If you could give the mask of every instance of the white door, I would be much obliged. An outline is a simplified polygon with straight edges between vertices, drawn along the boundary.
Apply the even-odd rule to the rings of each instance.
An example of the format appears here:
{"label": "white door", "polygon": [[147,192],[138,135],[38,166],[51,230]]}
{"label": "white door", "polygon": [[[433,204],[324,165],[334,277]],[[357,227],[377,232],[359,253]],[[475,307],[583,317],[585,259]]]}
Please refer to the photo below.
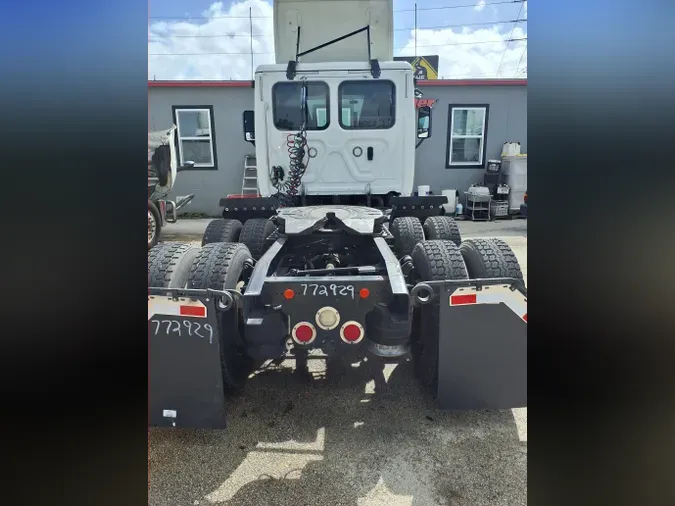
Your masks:
{"label": "white door", "polygon": [[[412,185],[414,157],[415,125],[412,79],[407,83],[410,72],[385,70],[379,79],[373,79],[367,71],[357,73],[335,72],[317,79],[307,76],[307,109],[306,122],[307,146],[310,157],[307,169],[302,180],[305,195],[361,194],[385,194],[391,191],[406,193],[406,187]],[[270,100],[265,119],[268,126],[268,150],[270,167],[281,166],[287,172],[290,161],[289,147],[295,134],[300,130],[303,120],[300,106],[303,83],[300,73],[295,81],[280,81],[271,85]]]}

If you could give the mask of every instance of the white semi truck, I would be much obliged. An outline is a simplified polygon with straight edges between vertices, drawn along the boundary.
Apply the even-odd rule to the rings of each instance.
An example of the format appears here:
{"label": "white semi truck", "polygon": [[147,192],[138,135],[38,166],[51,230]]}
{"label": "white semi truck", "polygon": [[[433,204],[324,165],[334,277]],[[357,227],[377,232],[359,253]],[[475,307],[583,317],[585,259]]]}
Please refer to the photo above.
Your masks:
{"label": "white semi truck", "polygon": [[[378,207],[388,207],[392,196],[411,196],[413,187],[416,135],[422,140],[431,134],[428,126],[418,129],[413,72],[408,63],[393,61],[393,2],[389,0],[279,0],[274,3],[275,64],[259,66],[255,73],[254,111],[244,113],[246,139],[255,142],[259,177],[258,184],[261,196],[292,195],[297,204],[339,203],[344,204],[364,204],[373,199]],[[298,160],[298,145],[304,146],[304,160]],[[430,114],[429,107],[421,111],[424,124]]]}
{"label": "white semi truck", "polygon": [[258,67],[254,77],[255,110],[244,113],[244,136],[256,146],[260,197],[242,199],[222,198],[223,217],[210,223],[200,246],[184,243],[163,243],[150,250],[148,312],[150,335],[150,425],[170,427],[224,428],[228,396],[240,391],[252,372],[265,361],[294,357],[298,371],[305,368],[308,353],[318,348],[328,357],[370,358],[375,361],[399,361],[411,358],[421,382],[433,392],[441,409],[473,409],[525,407],[526,401],[527,294],[518,260],[507,244],[497,239],[462,239],[456,222],[442,212],[446,197],[412,196],[415,146],[431,135],[431,109],[416,112],[413,70],[407,63],[393,62],[393,6],[391,0],[276,0],[274,9],[276,64]]}

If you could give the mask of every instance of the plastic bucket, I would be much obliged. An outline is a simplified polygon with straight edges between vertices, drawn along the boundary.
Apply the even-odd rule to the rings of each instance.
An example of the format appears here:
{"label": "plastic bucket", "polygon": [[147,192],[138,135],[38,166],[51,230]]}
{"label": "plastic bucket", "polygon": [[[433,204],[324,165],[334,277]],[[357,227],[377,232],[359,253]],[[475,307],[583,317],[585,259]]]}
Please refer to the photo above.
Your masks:
{"label": "plastic bucket", "polygon": [[457,196],[457,189],[442,189],[442,195],[447,197],[447,204],[443,204],[446,213],[455,214],[456,210]]}
{"label": "plastic bucket", "polygon": [[431,189],[429,185],[422,185],[418,186],[418,195],[421,196],[426,196],[430,194]]}

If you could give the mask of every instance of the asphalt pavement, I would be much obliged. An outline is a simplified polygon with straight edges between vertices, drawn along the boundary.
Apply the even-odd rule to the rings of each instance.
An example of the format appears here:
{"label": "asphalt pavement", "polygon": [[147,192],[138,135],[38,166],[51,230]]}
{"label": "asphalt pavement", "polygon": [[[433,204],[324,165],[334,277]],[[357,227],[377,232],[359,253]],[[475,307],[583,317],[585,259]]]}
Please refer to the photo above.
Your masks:
{"label": "asphalt pavement", "polygon": [[[293,374],[293,360],[257,373],[249,380],[243,394],[227,403],[229,429],[222,431],[150,430],[150,482],[149,505],[334,506],[421,506],[526,505],[527,459],[527,409],[457,413],[441,413],[413,377],[411,363],[385,366],[384,382],[378,380],[377,368],[366,362],[326,368],[324,359],[310,359],[311,379],[302,379]],[[495,236],[503,238],[515,251],[527,280],[527,240],[525,219],[493,222],[459,222],[463,237]],[[182,220],[165,228],[163,240],[199,241],[208,220]]]}

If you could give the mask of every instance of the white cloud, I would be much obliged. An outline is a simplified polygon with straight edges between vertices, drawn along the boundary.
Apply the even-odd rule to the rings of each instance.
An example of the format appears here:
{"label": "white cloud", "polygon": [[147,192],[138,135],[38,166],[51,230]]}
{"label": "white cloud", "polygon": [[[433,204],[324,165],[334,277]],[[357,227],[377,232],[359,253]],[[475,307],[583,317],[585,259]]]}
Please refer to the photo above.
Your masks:
{"label": "white cloud", "polygon": [[[273,17],[272,5],[264,0],[234,1],[227,10],[221,2],[214,3],[202,15],[207,19],[151,22],[149,26],[149,79],[167,80],[176,79],[200,79],[211,80],[252,79],[249,8],[252,9],[254,67],[274,62]],[[434,30],[418,29],[418,54],[439,55],[439,77],[448,79],[453,78],[524,77],[527,64],[526,41],[506,42],[514,25],[497,25],[473,30],[469,28]],[[404,56],[414,55],[414,31],[409,31],[407,43],[402,47],[396,47],[394,54]],[[526,38],[525,23],[519,23],[513,31],[513,39]],[[521,17],[525,17],[527,6],[525,2]],[[171,54],[157,57],[152,53]],[[480,0],[476,8],[485,2]],[[496,41],[488,43],[475,42]]]}
{"label": "white cloud", "polygon": [[479,0],[479,1],[475,7],[474,8],[475,11],[481,11],[485,8],[486,2],[486,0]]}
{"label": "white cloud", "polygon": [[[249,7],[252,11],[253,53],[254,66],[274,62],[273,17],[272,4],[262,0],[245,0],[232,3],[229,9],[225,9],[222,2],[214,3],[201,15],[209,19],[152,22],[149,26],[148,61],[149,59],[149,79],[205,79],[210,80],[251,79],[251,29],[249,17]],[[164,56],[156,56],[152,53],[172,54]]]}
{"label": "white cloud", "polygon": [[[522,56],[519,70],[526,66],[527,40],[508,42],[512,26],[496,25],[492,28],[483,28],[475,31],[465,27],[456,31],[452,29],[436,30],[418,30],[418,54],[439,55],[439,78],[486,78],[523,76],[516,68]],[[410,39],[404,48],[399,51],[401,55],[414,55],[414,33],[410,32]],[[520,39],[526,37],[526,32],[518,25],[513,31],[512,39]]]}

